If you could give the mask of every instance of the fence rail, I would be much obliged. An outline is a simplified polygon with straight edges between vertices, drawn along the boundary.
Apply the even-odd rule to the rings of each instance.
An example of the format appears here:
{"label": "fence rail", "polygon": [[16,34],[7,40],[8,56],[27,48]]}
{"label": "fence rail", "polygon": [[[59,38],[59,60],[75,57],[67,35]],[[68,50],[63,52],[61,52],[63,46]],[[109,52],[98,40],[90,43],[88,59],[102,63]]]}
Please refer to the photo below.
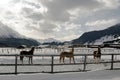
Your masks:
{"label": "fence rail", "polygon": [[[47,72],[52,73],[56,73],[57,71],[55,71],[54,72],[54,67],[57,66],[61,66],[70,65],[74,66],[75,65],[83,65],[83,66],[82,70],[79,71],[86,71],[87,69],[86,68],[87,64],[95,64],[94,61],[90,61],[90,59],[88,62],[88,57],[92,57],[94,55],[92,54],[76,54],[73,56],[77,57],[81,57],[79,58],[84,57],[80,63],[80,61],[75,63],[63,63],[55,62],[56,58],[55,60],[56,57],[58,60],[59,56],[60,55],[33,55],[33,57],[45,57],[43,58],[49,57],[50,61],[51,62],[45,63],[32,63],[34,64],[23,63],[23,64],[19,62],[19,56],[21,55],[0,55],[0,59],[2,57],[13,57],[14,61],[13,63],[3,63],[5,62],[1,63],[0,62],[0,67],[3,66],[13,66],[14,68],[14,72],[12,73],[17,74],[21,72],[18,71],[18,67],[20,66],[24,67],[25,66],[39,66],[37,67],[44,66],[49,66],[50,67],[50,71]],[[104,63],[110,63],[110,69],[113,70],[114,68],[114,63],[120,63],[120,61],[118,58],[116,61],[115,56],[120,56],[120,54],[102,54],[102,57],[107,56],[108,56],[111,58],[107,61],[102,60],[104,61],[101,60],[99,63],[99,64]],[[4,73],[0,73],[1,74],[6,74]],[[58,71],[59,72],[60,72],[62,71]],[[10,60],[9,58],[8,60]]]}

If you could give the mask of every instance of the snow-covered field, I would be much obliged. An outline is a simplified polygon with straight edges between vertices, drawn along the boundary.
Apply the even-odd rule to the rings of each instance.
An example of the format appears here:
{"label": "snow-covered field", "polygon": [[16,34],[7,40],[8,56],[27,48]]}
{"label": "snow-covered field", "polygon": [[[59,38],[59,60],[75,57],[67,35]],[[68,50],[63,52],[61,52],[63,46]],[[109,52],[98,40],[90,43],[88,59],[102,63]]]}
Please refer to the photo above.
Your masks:
{"label": "snow-covered field", "polygon": [[25,74],[11,75],[0,75],[0,80],[120,80],[120,70],[98,70],[100,71],[85,72],[71,73],[63,73],[51,74],[45,73],[31,74]]}
{"label": "snow-covered field", "polygon": [[[120,63],[114,63],[114,67],[115,69],[117,68],[118,70],[107,70],[105,69],[110,69],[111,65],[110,63],[103,64],[103,63],[101,64],[87,64],[86,68],[87,72],[83,72],[83,64],[77,65],[64,65],[54,66],[54,71],[58,72],[61,71],[79,71],[78,73],[74,72],[75,73],[64,73],[50,74],[46,73],[32,74],[18,74],[17,76],[13,75],[0,75],[0,80],[33,80],[54,80],[74,80],[72,79],[79,80],[77,79],[82,80],[118,80],[120,79],[119,74],[120,74],[120,70],[118,68],[120,68]],[[27,65],[29,66],[18,66],[18,72],[50,72],[51,70],[51,66],[31,66]],[[38,54],[42,55],[46,54],[57,55],[55,54],[59,55],[61,51],[57,51],[56,49],[44,48],[46,49],[36,49],[34,53],[34,54]],[[50,64],[51,62],[51,57],[48,57],[43,56],[39,57],[33,57],[33,63],[36,64]],[[15,57],[5,56],[0,56],[0,64],[14,64],[15,62]],[[94,48],[75,48],[75,54],[92,54],[94,50],[97,50]],[[1,48],[0,50],[0,54],[19,54],[21,50],[17,49],[5,48]],[[13,66],[0,66],[0,73],[14,73],[15,69],[15,67]],[[117,54],[115,53],[120,53],[120,50],[118,49],[107,48],[103,48],[102,50],[102,54],[108,54],[112,53]],[[79,57],[75,57],[75,61],[79,63],[81,61],[85,58],[81,56]],[[102,60],[108,60],[108,62],[111,58],[111,56],[102,56]],[[59,57],[55,57],[55,59],[54,63],[59,64]],[[88,62],[89,61],[93,61],[93,57],[91,57],[93,56],[87,57]],[[24,64],[28,64],[28,60],[26,57],[24,60]],[[114,59],[119,60],[119,58],[120,56],[115,56]],[[64,60],[67,61],[64,63],[69,63],[69,59]],[[22,64],[21,63],[18,57],[18,64]],[[69,51],[70,50],[66,48],[65,51]],[[29,50],[31,49],[26,49]]]}

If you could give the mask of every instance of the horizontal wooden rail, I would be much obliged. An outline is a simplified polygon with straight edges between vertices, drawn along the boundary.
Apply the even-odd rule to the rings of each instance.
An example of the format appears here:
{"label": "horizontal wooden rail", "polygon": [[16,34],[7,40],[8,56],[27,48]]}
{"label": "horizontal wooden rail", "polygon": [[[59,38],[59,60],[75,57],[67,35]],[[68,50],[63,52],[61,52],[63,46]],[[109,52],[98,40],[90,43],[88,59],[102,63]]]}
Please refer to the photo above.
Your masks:
{"label": "horizontal wooden rail", "polygon": [[[54,66],[58,66],[69,65],[83,65],[83,71],[87,70],[86,69],[86,65],[89,64],[96,64],[92,61],[89,61],[88,63],[87,58],[89,56],[93,56],[93,54],[74,54],[75,58],[77,56],[81,57],[79,56],[83,56],[84,57],[83,61],[78,63],[79,62],[75,63],[54,63],[56,57],[59,57],[61,55],[31,55],[34,57],[50,57],[50,60],[52,60],[48,63],[40,63],[36,64],[38,63],[30,64],[24,64],[20,63],[22,64],[18,63],[18,57],[22,55],[12,55],[8,54],[10,55],[0,55],[0,57],[14,57],[15,62],[13,64],[5,63],[1,63],[0,66],[14,66],[15,68],[15,74],[19,73],[17,70],[18,66],[50,66],[51,68],[51,73],[54,73]],[[100,54],[103,56],[111,56],[109,61],[102,61],[98,62],[101,64],[102,63],[111,63],[111,65],[110,69],[113,69],[114,67],[114,63],[120,63],[120,60],[115,60],[114,57],[118,55],[120,55],[120,54]]]}

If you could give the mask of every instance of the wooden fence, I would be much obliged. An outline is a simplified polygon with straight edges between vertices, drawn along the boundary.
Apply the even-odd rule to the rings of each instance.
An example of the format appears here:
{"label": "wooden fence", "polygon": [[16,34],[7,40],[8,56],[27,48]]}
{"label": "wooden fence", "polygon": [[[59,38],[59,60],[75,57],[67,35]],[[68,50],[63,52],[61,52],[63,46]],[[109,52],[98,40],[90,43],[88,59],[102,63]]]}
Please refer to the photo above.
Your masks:
{"label": "wooden fence", "polygon": [[[37,67],[44,66],[49,66],[50,67],[50,71],[46,71],[50,73],[65,72],[61,70],[59,71],[55,71],[54,68],[55,66],[59,66],[72,65],[72,66],[76,65],[80,66],[78,65],[83,65],[82,69],[77,71],[80,71],[78,72],[83,71],[87,71],[86,66],[88,65],[89,68],[89,65],[88,64],[95,64],[94,61],[89,61],[87,60],[88,58],[94,56],[91,54],[76,54],[73,56],[77,57],[81,57],[79,58],[83,57],[82,61],[76,62],[75,64],[73,63],[68,63],[70,62],[65,63],[61,63],[57,62],[58,63],[55,62],[56,58],[59,59],[59,55],[33,55],[33,59],[35,57],[42,58],[43,57],[44,58],[49,57],[50,61],[49,63],[35,63],[31,64],[25,63],[21,64],[23,63],[20,63],[19,56],[21,55],[0,55],[1,61],[3,58],[4,57],[8,57],[8,60],[10,60],[9,57],[13,57],[14,59],[14,63],[10,64],[12,63],[4,63],[4,60],[1,64],[0,62],[0,67],[3,66],[10,66],[14,67],[14,72],[10,72],[10,73],[8,72],[10,71],[3,73],[0,72],[0,74],[18,74],[21,72],[18,71],[18,67],[20,66],[24,67],[25,66],[39,66]],[[120,56],[120,54],[102,54],[102,58],[104,56],[109,56],[110,57],[109,60],[105,61],[107,60],[101,60],[99,63],[99,64],[104,63],[102,64],[107,63],[111,64],[109,65],[109,69],[113,70],[114,68],[114,63],[119,63],[120,61],[120,59],[115,59],[115,56]],[[93,59],[92,57],[91,60]],[[45,71],[40,71],[43,72]],[[96,65],[98,65],[97,63]],[[67,72],[69,72],[68,70]]]}

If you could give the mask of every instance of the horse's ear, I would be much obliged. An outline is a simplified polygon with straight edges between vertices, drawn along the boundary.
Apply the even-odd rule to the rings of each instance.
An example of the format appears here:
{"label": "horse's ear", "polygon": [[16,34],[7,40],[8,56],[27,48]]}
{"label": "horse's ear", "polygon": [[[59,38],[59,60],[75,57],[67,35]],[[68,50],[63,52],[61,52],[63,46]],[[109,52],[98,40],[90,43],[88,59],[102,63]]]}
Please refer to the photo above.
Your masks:
{"label": "horse's ear", "polygon": [[35,48],[34,46],[33,48]]}
{"label": "horse's ear", "polygon": [[72,47],[72,50],[74,50],[74,47]]}
{"label": "horse's ear", "polygon": [[32,48],[33,49],[35,49],[34,45]]}

